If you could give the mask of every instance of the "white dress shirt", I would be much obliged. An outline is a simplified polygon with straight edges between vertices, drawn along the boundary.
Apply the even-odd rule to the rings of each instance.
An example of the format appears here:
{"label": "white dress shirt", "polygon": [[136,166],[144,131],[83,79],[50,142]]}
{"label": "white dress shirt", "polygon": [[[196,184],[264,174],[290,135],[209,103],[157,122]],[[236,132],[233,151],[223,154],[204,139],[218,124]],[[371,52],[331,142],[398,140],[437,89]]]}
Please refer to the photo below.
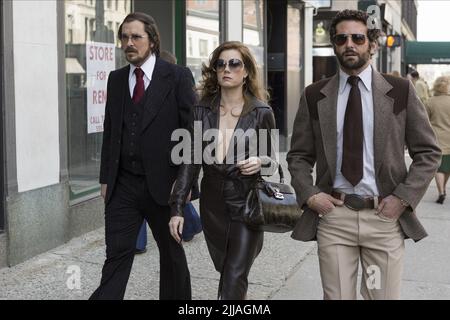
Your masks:
{"label": "white dress shirt", "polygon": [[336,175],[333,188],[341,192],[349,194],[354,193],[363,196],[378,196],[379,192],[377,187],[375,178],[374,155],[374,110],[372,90],[372,67],[370,65],[358,75],[361,80],[358,84],[361,93],[363,124],[363,179],[354,187],[342,174],[341,170],[342,162],[343,140],[343,132],[345,113],[351,86],[347,81],[349,75],[340,70],[339,75],[339,89],[337,103],[337,152]]}
{"label": "white dress shirt", "polygon": [[[151,54],[149,58],[145,61],[143,65],[140,67],[144,73],[144,77],[143,77],[145,89],[147,89],[150,83],[154,69],[156,61],[156,58],[154,54]],[[129,84],[130,96],[133,97],[133,94],[134,88],[136,84],[136,76],[134,72],[137,67],[132,64],[130,64],[130,69],[128,82]]]}

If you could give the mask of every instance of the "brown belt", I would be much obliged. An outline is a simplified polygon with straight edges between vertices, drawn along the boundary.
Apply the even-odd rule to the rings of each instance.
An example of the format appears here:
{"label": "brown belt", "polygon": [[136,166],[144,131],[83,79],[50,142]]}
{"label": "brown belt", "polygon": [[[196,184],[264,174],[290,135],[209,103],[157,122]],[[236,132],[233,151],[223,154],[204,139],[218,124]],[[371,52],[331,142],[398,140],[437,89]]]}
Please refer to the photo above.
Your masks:
{"label": "brown belt", "polygon": [[377,208],[382,199],[381,197],[365,197],[355,194],[346,194],[334,191],[330,194],[335,198],[344,201],[344,205],[350,209],[357,211],[365,209],[372,209]]}

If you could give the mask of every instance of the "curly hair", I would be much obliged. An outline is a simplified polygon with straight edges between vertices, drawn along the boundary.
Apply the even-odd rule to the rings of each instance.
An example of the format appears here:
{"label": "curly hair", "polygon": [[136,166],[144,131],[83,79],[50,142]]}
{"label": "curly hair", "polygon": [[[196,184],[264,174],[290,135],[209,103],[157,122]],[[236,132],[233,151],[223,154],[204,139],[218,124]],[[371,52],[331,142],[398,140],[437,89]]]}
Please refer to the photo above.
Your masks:
{"label": "curly hair", "polygon": [[135,21],[141,21],[144,25],[145,31],[148,35],[149,39],[154,45],[152,51],[158,58],[160,54],[160,36],[158,28],[156,23],[153,17],[144,13],[140,12],[135,12],[127,15],[120,26],[118,30],[117,35],[120,39],[122,35],[122,28],[123,24]]}
{"label": "curly hair", "polygon": [[256,61],[248,47],[238,41],[229,41],[221,44],[210,54],[209,62],[207,66],[204,62],[202,65],[201,99],[206,99],[214,101],[219,98],[220,100],[220,87],[218,83],[217,74],[214,67],[222,52],[228,50],[235,50],[239,51],[242,57],[244,65],[248,75],[243,86],[244,106],[242,114],[246,114],[249,107],[249,101],[252,96],[266,103],[268,99],[268,93],[264,88],[262,84]]}
{"label": "curly hair", "polygon": [[[369,18],[368,13],[360,10],[350,10],[346,9],[337,13],[337,14],[333,19],[331,23],[329,31],[330,37],[332,41],[336,35],[336,27],[340,22],[345,21],[357,21],[361,22],[367,26],[367,22]],[[381,33],[381,30],[376,28],[368,28],[367,35],[369,42],[373,42],[377,41]]]}
{"label": "curly hair", "polygon": [[450,85],[450,81],[449,77],[444,76],[440,76],[435,80],[433,88],[434,94],[435,96],[440,95],[445,95],[449,94]]}

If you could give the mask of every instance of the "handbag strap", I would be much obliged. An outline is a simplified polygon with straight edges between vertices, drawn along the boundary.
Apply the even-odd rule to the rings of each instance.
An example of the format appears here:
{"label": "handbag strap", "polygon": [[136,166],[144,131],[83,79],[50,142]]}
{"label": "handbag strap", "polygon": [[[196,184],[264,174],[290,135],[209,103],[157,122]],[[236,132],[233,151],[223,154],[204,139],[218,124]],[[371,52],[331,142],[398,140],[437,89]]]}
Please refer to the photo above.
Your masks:
{"label": "handbag strap", "polygon": [[278,168],[280,179],[280,183],[283,184],[284,184],[284,175],[283,170],[281,164],[279,164]]}
{"label": "handbag strap", "polygon": [[[280,179],[280,184],[284,184],[285,183],[284,174],[281,164],[279,164],[278,167],[278,171]],[[265,180],[260,176],[258,180],[260,182],[264,182]]]}

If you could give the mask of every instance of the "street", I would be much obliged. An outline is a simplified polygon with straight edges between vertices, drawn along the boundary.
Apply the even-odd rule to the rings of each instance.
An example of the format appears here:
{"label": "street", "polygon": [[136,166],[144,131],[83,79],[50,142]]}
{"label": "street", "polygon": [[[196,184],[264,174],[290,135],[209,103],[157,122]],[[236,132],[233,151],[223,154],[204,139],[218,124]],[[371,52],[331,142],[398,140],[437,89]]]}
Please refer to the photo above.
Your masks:
{"label": "street", "polygon": [[[66,244],[11,268],[0,269],[0,299],[69,299],[87,299],[99,284],[105,252],[104,239],[104,229],[100,228],[81,237],[73,239]],[[262,252],[255,262],[249,277],[249,285],[248,298],[252,300],[279,299],[306,299],[321,300],[322,296],[317,255],[315,242],[304,243],[292,240],[289,233],[282,234],[266,233]],[[438,194],[433,180],[418,209],[418,214],[429,234],[427,238],[417,243],[410,240],[406,240],[405,266],[403,278],[402,299],[450,299],[450,249],[450,201],[441,205],[434,203]],[[192,241],[184,244],[191,274],[193,299],[216,300],[219,275],[214,269],[202,234],[198,234]],[[153,239],[149,236],[147,253],[136,256],[127,289],[125,299],[158,299],[159,277],[159,261],[158,252]],[[198,209],[198,200],[194,204]],[[284,153],[280,159],[286,158]]]}

